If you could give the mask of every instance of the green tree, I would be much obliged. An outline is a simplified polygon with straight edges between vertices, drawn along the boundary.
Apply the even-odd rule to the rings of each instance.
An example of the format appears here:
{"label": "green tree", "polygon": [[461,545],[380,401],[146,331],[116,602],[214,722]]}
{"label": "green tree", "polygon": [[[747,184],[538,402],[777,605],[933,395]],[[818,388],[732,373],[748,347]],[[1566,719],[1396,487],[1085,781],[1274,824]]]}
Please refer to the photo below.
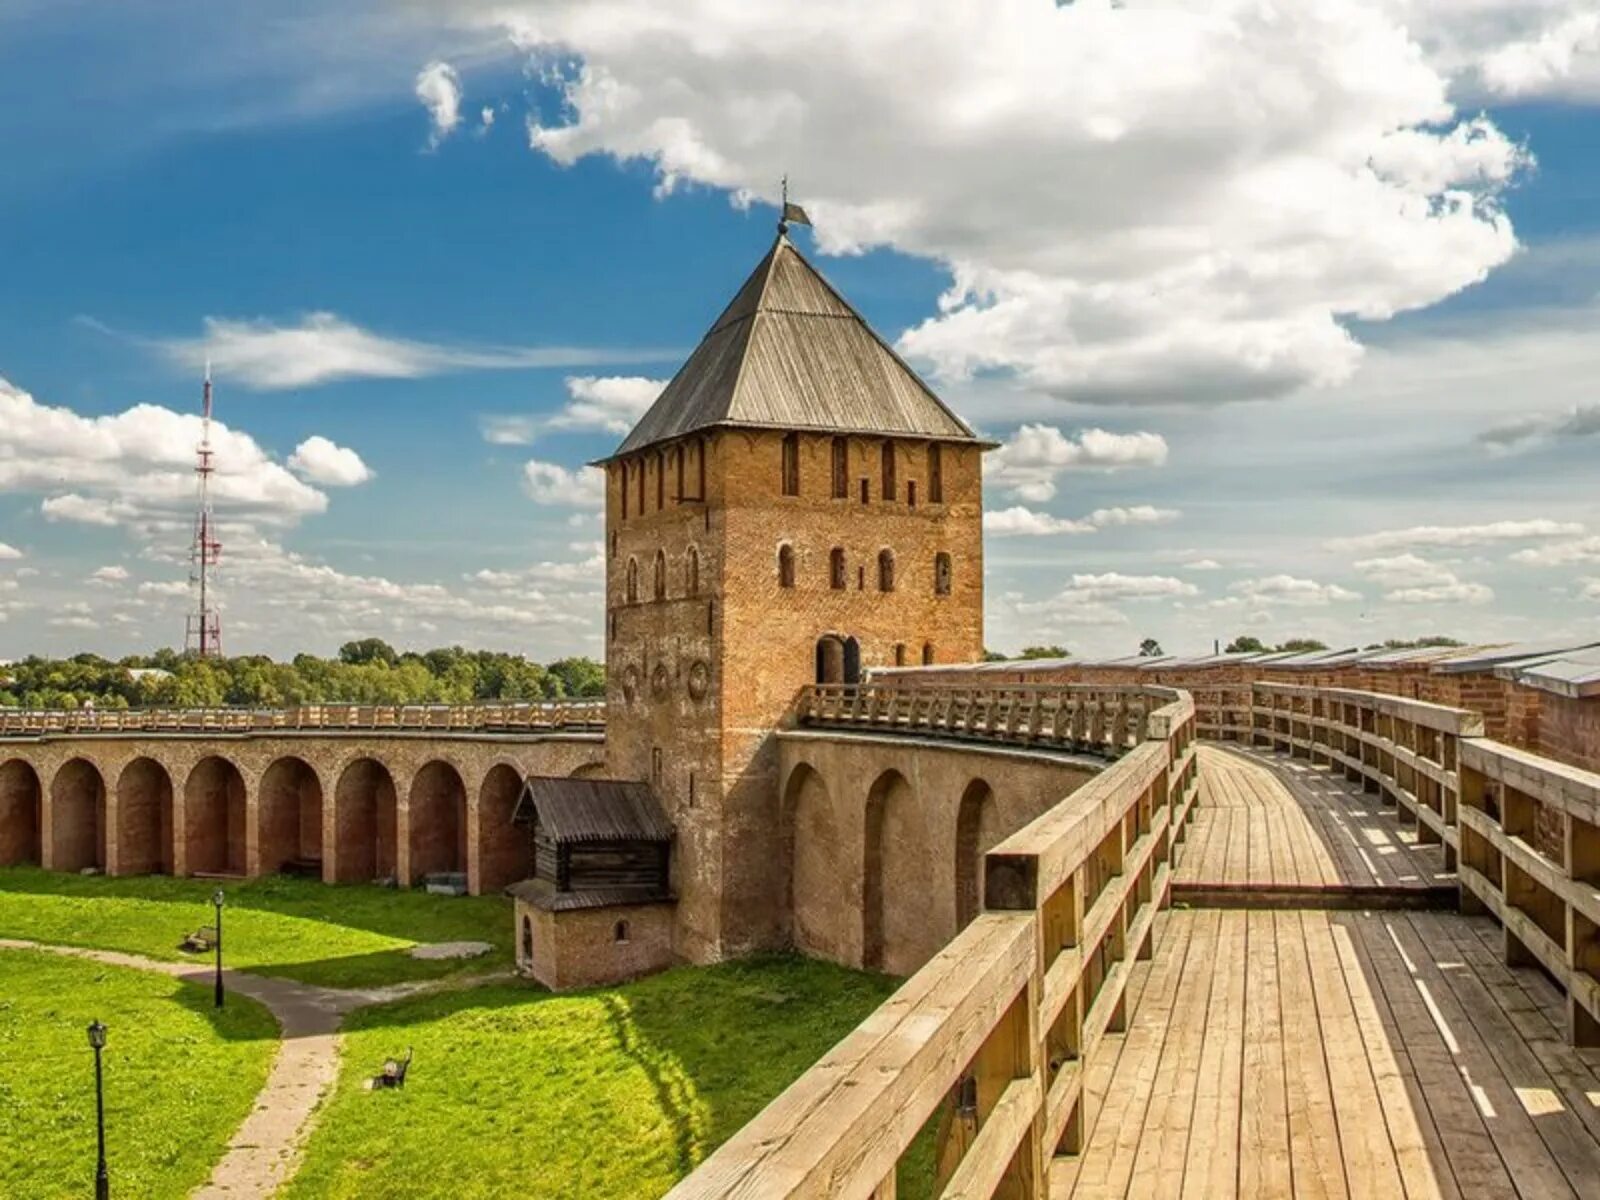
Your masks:
{"label": "green tree", "polygon": [[378,662],[392,666],[398,662],[399,656],[391,645],[379,638],[367,638],[345,643],[339,650],[338,657],[341,662],[352,665],[360,665]]}
{"label": "green tree", "polygon": [[1304,652],[1319,651],[1328,649],[1326,644],[1316,639],[1310,638],[1291,638],[1281,643],[1277,648],[1279,652]]}
{"label": "green tree", "polygon": [[1016,657],[1023,660],[1063,658],[1070,657],[1070,652],[1064,647],[1059,645],[1025,646]]}
{"label": "green tree", "polygon": [[1140,643],[1139,652],[1140,657],[1160,657],[1164,653],[1160,644],[1156,639],[1147,637]]}
{"label": "green tree", "polygon": [[1267,648],[1258,638],[1247,635],[1241,635],[1234,638],[1225,649],[1225,653],[1263,653]]}

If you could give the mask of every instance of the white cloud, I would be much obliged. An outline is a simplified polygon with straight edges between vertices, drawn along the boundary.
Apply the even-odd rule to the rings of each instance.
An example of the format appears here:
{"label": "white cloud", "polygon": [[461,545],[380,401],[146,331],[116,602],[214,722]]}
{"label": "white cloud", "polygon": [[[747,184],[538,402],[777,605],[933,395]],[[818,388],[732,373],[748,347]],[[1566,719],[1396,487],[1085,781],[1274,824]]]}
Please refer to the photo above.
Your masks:
{"label": "white cloud", "polygon": [[1096,526],[1088,522],[1058,517],[1019,505],[1001,510],[993,510],[983,513],[983,527],[985,532],[998,536],[1042,536],[1062,534],[1080,534],[1096,532]]}
{"label": "white cloud", "polygon": [[[194,453],[201,436],[201,418],[146,404],[106,416],[84,417],[69,409],[42,404],[0,378],[0,492],[48,493],[40,509],[48,519],[103,525],[170,520],[188,512],[195,500]],[[211,493],[218,508],[247,513],[258,519],[286,523],[325,510],[328,498],[272,460],[251,437],[214,420],[210,429],[217,467]]]}
{"label": "white cloud", "polygon": [[1336,551],[1377,552],[1415,547],[1459,547],[1486,545],[1504,542],[1579,535],[1583,532],[1582,524],[1541,519],[1505,520],[1473,525],[1448,526],[1424,525],[1357,536],[1332,539],[1326,543],[1328,549]]}
{"label": "white cloud", "polygon": [[659,396],[668,381],[634,376],[599,377],[577,376],[566,378],[565,383],[571,399],[562,412],[551,419],[549,425],[555,428],[600,430],[620,435],[628,433]]}
{"label": "white cloud", "polygon": [[315,435],[300,443],[288,460],[289,467],[310,482],[327,486],[354,486],[370,481],[375,475],[354,450],[339,446],[325,437]]}
{"label": "white cloud", "polygon": [[1337,602],[1360,600],[1359,594],[1335,584],[1326,584],[1285,574],[1277,574],[1269,576],[1238,581],[1229,586],[1230,592],[1247,604],[1277,604],[1292,607],[1321,607]]}
{"label": "white cloud", "polygon": [[22,552],[9,544],[4,543],[0,543],[0,561],[7,560],[14,560],[23,557]]}
{"label": "white cloud", "polygon": [[1095,428],[1081,430],[1075,439],[1053,426],[1041,424],[1023,424],[987,459],[986,472],[992,484],[1023,500],[1042,502],[1055,497],[1057,475],[1071,469],[1114,469],[1126,467],[1162,466],[1168,459],[1168,447],[1161,435],[1145,432],[1118,434]]}
{"label": "white cloud", "polygon": [[495,110],[490,106],[484,106],[480,112],[480,129],[485,132],[491,129],[495,123],[496,115]]}
{"label": "white cloud", "polygon": [[1582,598],[1587,599],[1600,600],[1600,579],[1586,577],[1581,581],[1584,585],[1581,594]]}
{"label": "white cloud", "polygon": [[89,576],[92,583],[111,585],[128,582],[130,576],[129,570],[120,565],[108,565],[97,569]]}
{"label": "white cloud", "polygon": [[[1199,595],[1199,590],[1194,585],[1170,576],[1146,575],[1137,576],[1110,572],[1101,574],[1074,574],[1069,585],[1060,592],[1054,601],[1046,602],[1046,607],[1061,603],[1098,603],[1183,597]],[[1018,611],[1029,611],[1029,605],[1021,604]]]}
{"label": "white cloud", "polygon": [[1096,527],[1123,526],[1167,523],[1179,519],[1182,515],[1179,510],[1157,507],[1149,505],[1137,505],[1129,507],[1114,507],[1097,509],[1090,514],[1088,521]]}
{"label": "white cloud", "polygon": [[537,419],[525,416],[485,414],[479,418],[480,431],[484,441],[492,445],[505,445],[524,446],[533,444],[538,427]]}
{"label": "white cloud", "polygon": [[1222,564],[1213,559],[1201,558],[1182,563],[1183,569],[1194,571],[1211,571],[1221,569]]}
{"label": "white cloud", "polygon": [[595,350],[567,347],[516,347],[453,345],[382,336],[328,312],[313,312],[288,325],[262,319],[205,318],[203,337],[156,343],[170,359],[193,371],[211,362],[218,376],[257,390],[278,390],[308,387],[346,379],[413,379],[463,371],[577,367],[613,362],[655,361],[672,355],[662,350]]}
{"label": "white cloud", "polygon": [[436,147],[456,129],[461,119],[461,88],[458,74],[450,64],[440,61],[434,61],[427,64],[418,74],[415,81],[415,95],[428,111],[431,127],[429,147]]}
{"label": "white cloud", "polygon": [[771,203],[784,170],[799,178],[824,251],[845,253],[884,244],[947,264],[954,279],[938,315],[902,336],[900,347],[947,379],[999,368],[1044,391],[1083,400],[1213,400],[1270,395],[1350,377],[1362,351],[1340,318],[1380,319],[1451,296],[1508,259],[1517,245],[1498,195],[1524,158],[1486,119],[1458,120],[1449,98],[1453,65],[1484,58],[1419,51],[1410,26],[1452,22],[1445,1],[1322,0],[1279,6],[1239,0],[1151,5],[940,0],[730,6],[717,0],[653,6],[638,0],[463,0],[451,9],[458,23],[505,30],[564,95],[559,118],[529,120],[530,145],[563,165],[593,154],[650,163],[662,194],[691,181]]}
{"label": "white cloud", "polygon": [[1401,604],[1451,603],[1484,604],[1493,600],[1495,594],[1488,586],[1462,580],[1449,568],[1408,553],[1396,556],[1358,560],[1353,565],[1356,571],[1387,590],[1384,597],[1388,601]]}
{"label": "white cloud", "polygon": [[147,581],[139,584],[137,591],[140,596],[161,599],[170,599],[188,596],[192,587],[187,583],[180,581]]}
{"label": "white cloud", "polygon": [[1578,540],[1552,543],[1544,546],[1527,548],[1516,552],[1510,556],[1512,561],[1533,566],[1557,566],[1577,563],[1600,562],[1600,536],[1592,536]]}
{"label": "white cloud", "polygon": [[523,489],[530,498],[542,505],[595,509],[604,507],[605,476],[599,469],[585,466],[572,470],[557,464],[530,459],[523,467]]}
{"label": "white cloud", "polygon": [[1492,91],[1510,98],[1564,93],[1593,98],[1600,93],[1600,15],[1591,8],[1581,12],[1575,3],[1571,15],[1540,27],[1536,34],[1503,45],[1487,55],[1481,65],[1482,78]]}

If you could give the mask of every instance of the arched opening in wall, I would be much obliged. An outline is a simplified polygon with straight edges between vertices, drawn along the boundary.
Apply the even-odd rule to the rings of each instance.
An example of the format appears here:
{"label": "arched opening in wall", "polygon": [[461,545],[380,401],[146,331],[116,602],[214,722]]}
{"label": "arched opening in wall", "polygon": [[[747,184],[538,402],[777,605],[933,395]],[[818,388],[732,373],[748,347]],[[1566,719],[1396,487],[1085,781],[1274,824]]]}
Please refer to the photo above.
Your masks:
{"label": "arched opening in wall", "polygon": [[932,642],[924,642],[922,649],[922,664],[926,666],[935,664],[935,651]]}
{"label": "arched opening in wall", "polygon": [[853,686],[860,682],[861,672],[861,655],[859,641],[854,637],[848,637],[844,643],[844,677],[843,681],[846,685]]}
{"label": "arched opening in wall", "polygon": [[630,557],[626,566],[625,581],[625,595],[627,604],[634,604],[638,602],[638,564],[636,558]]}
{"label": "arched opening in wall", "polygon": [[351,763],[340,776],[334,795],[335,882],[367,882],[391,879],[396,873],[396,789],[390,772],[375,759],[361,758]]}
{"label": "arched opening in wall", "polygon": [[788,873],[785,897],[790,942],[797,951],[842,963],[854,962],[859,949],[855,944],[859,928],[859,895],[852,894],[851,880],[840,880],[838,864],[853,859],[856,849],[847,843],[846,827],[841,824],[822,775],[803,762],[792,769],[784,788],[780,820],[781,854]]}
{"label": "arched opening in wall", "polygon": [[892,592],[895,588],[895,562],[893,552],[887,549],[882,549],[878,556],[878,589],[882,592]]}
{"label": "arched opening in wall", "polygon": [[847,573],[845,551],[839,547],[835,547],[830,552],[829,562],[830,580],[830,587],[836,590],[843,590],[847,585]]}
{"label": "arched opening in wall", "polygon": [[952,585],[952,563],[951,556],[945,552],[940,552],[935,555],[934,572],[934,590],[936,595],[944,596],[950,594]]}
{"label": "arched opening in wall", "polygon": [[895,501],[897,493],[896,450],[895,443],[891,440],[886,440],[882,447],[882,498],[886,501]]}
{"label": "arched opening in wall", "polygon": [[849,499],[848,444],[848,438],[836,435],[831,442],[831,494],[834,499]]}
{"label": "arched opening in wall", "polygon": [[844,684],[844,641],[834,635],[826,635],[816,642],[816,681],[818,685]]}
{"label": "arched opening in wall", "polygon": [[786,496],[798,496],[800,492],[800,471],[799,438],[798,434],[790,433],[783,438],[781,458],[781,482],[782,494]]}
{"label": "arched opening in wall", "polygon": [[696,547],[691,546],[687,552],[686,561],[686,594],[691,597],[698,597],[700,590],[700,557]]}
{"label": "arched opening in wall", "polygon": [[141,756],[124,768],[117,781],[117,872],[122,875],[170,874],[174,871],[173,783],[165,767],[151,758]]}
{"label": "arched opening in wall", "polygon": [[106,863],[106,786],[98,769],[87,760],[77,758],[67,761],[57,772],[50,787],[53,867],[59,871],[79,872],[89,868],[104,870]]}
{"label": "arched opening in wall", "polygon": [[868,791],[863,820],[862,875],[862,966],[903,976],[914,972],[944,945],[946,931],[930,917],[928,898],[932,842],[927,812],[921,808],[907,779],[891,768],[881,774]]}
{"label": "arched opening in wall", "polygon": [[31,764],[21,759],[13,759],[0,764],[0,866],[42,863],[42,789],[38,774]]}
{"label": "arched opening in wall", "polygon": [[488,773],[480,790],[479,809],[479,877],[477,891],[487,894],[499,891],[510,884],[532,877],[534,871],[532,838],[529,829],[512,824],[523,781],[521,774],[508,764],[498,764]]}
{"label": "arched opening in wall", "polygon": [[784,544],[779,546],[778,555],[778,580],[780,588],[793,588],[795,584],[795,557],[791,545]]}
{"label": "arched opening in wall", "polygon": [[218,756],[210,756],[201,760],[191,772],[184,788],[184,836],[186,848],[186,871],[192,875],[244,875],[246,870],[246,801],[244,780],[238,768],[230,761]]}
{"label": "arched opening in wall", "polygon": [[323,855],[323,790],[319,776],[309,764],[297,757],[285,757],[274,761],[263,774],[258,801],[259,870],[264,873],[288,870],[293,874],[321,878]]}
{"label": "arched opening in wall", "polygon": [[984,780],[976,779],[967,784],[958,805],[954,868],[955,888],[956,933],[967,926],[978,914],[981,909],[983,855],[992,847],[997,836],[994,791]]}
{"label": "arched opening in wall", "polygon": [[425,765],[412,781],[409,797],[410,874],[412,882],[421,882],[428,874],[463,873],[466,869],[466,789],[459,772],[451,764],[436,760]]}
{"label": "arched opening in wall", "polygon": [[653,585],[653,598],[658,601],[665,599],[667,594],[666,565],[665,551],[659,550],[655,554]]}
{"label": "arched opening in wall", "polygon": [[534,937],[531,917],[525,915],[522,920],[521,936],[521,961],[525,964],[530,963],[533,957]]}

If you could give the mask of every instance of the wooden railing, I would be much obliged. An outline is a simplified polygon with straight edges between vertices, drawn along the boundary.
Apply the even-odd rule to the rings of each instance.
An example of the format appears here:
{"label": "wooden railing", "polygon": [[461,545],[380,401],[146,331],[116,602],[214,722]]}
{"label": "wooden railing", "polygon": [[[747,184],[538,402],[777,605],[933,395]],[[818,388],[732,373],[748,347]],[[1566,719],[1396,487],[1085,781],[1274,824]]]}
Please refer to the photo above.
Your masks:
{"label": "wooden railing", "polygon": [[1259,683],[1254,685],[1254,742],[1332,765],[1397,807],[1414,826],[1419,842],[1444,844],[1446,867],[1456,870],[1463,911],[1490,912],[1503,927],[1507,962],[1540,965],[1567,992],[1569,1037],[1578,1045],[1600,1046],[1600,776],[1488,739],[1480,714],[1376,693]]}
{"label": "wooden railing", "polygon": [[1051,748],[1116,757],[1156,735],[1155,714],[1182,695],[1174,689],[1132,686],[1118,687],[1055,684],[980,686],[889,682],[852,685],[816,685],[802,689],[796,705],[797,720],[807,726],[876,730]]}
{"label": "wooden railing", "polygon": [[[1180,839],[1197,790],[1194,706],[1187,695],[1158,689],[995,688],[990,695],[951,699],[946,689],[910,688],[884,688],[859,697],[819,688],[804,698],[811,723],[1016,742],[1024,732],[1036,742],[1070,738],[1071,721],[1057,729],[1057,713],[1090,715],[1088,695],[1125,695],[1112,706],[1148,735],[1061,803],[990,851],[985,860],[985,911],[871,1016],[671,1192],[673,1198],[894,1197],[897,1168],[925,1124],[938,1120],[938,1172],[943,1198],[1045,1196],[1048,1160],[1056,1152],[1078,1152],[1092,1094],[1082,1086],[1108,1032],[1123,1030],[1127,1017],[1125,990],[1132,961],[1150,956],[1157,913],[1168,905],[1173,847]],[[1117,742],[1109,732],[1097,744]]]}
{"label": "wooden railing", "polygon": [[473,732],[598,731],[605,727],[605,707],[602,701],[384,706],[345,704],[312,705],[283,709],[206,708],[194,709],[20,710],[0,708],[0,737],[28,737],[54,735],[239,733],[276,732],[469,731]]}

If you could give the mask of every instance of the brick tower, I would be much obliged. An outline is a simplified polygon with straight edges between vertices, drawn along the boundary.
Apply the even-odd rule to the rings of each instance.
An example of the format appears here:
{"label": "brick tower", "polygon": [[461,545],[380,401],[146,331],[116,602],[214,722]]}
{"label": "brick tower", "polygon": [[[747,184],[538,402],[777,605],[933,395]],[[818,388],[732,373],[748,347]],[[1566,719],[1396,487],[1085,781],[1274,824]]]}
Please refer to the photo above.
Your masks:
{"label": "brick tower", "polygon": [[710,961],[776,945],[784,930],[777,760],[772,738],[803,684],[852,681],[871,666],[975,661],[982,653],[981,456],[986,447],[891,350],[782,233],[663,393],[603,466],[607,473],[607,562],[608,768],[615,777],[649,779],[679,830],[672,878],[679,897],[675,949],[691,961]]}

